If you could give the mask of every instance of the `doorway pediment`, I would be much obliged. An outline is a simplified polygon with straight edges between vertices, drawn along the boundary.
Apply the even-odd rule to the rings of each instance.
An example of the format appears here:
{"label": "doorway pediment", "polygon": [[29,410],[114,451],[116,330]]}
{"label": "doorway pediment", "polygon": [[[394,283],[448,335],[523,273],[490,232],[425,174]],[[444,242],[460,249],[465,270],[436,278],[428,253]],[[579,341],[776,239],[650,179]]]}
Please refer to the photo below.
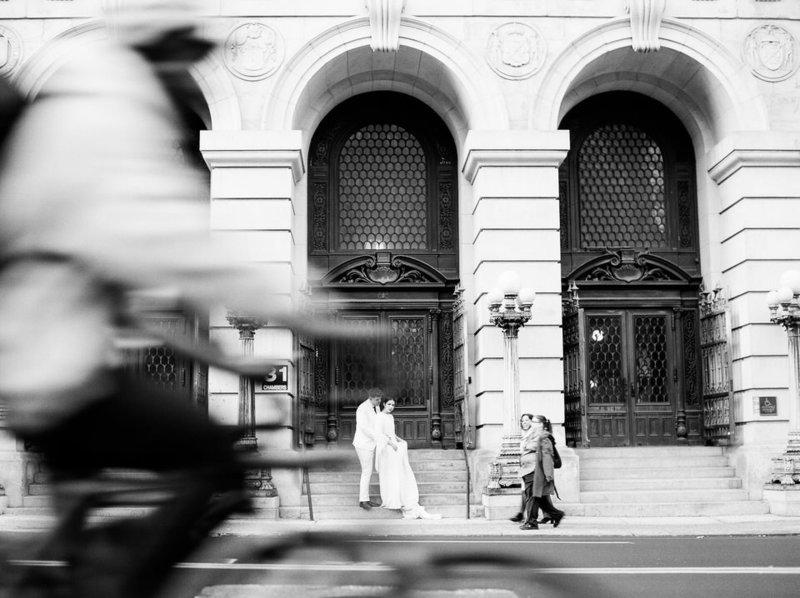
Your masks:
{"label": "doorway pediment", "polygon": [[647,250],[639,251],[629,248],[622,248],[617,250],[606,250],[605,254],[591,260],[569,274],[567,280],[614,283],[637,283],[641,282],[676,283],[696,283],[700,279],[692,276],[678,266],[663,258],[650,254]]}
{"label": "doorway pediment", "polygon": [[445,277],[435,269],[420,260],[407,256],[394,256],[389,252],[378,252],[373,255],[361,256],[348,261],[333,269],[323,279],[321,284],[325,287],[382,286],[389,285],[443,287],[446,283]]}

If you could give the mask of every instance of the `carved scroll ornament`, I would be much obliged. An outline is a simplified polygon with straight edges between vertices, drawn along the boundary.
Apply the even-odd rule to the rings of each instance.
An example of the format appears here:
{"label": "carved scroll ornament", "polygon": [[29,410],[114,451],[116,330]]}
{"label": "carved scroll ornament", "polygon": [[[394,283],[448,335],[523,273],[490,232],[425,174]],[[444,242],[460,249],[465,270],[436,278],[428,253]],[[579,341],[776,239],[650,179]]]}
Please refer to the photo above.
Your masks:
{"label": "carved scroll ornament", "polygon": [[629,283],[651,281],[682,281],[687,279],[685,273],[679,272],[675,266],[671,267],[665,262],[649,255],[647,251],[638,251],[628,248],[617,250],[608,250],[605,255],[587,265],[580,273],[575,273],[569,277],[586,281],[601,281]]}
{"label": "carved scroll ornament", "polygon": [[361,257],[344,264],[329,274],[325,280],[325,285],[386,285],[390,284],[403,285],[438,285],[443,284],[444,278],[432,268],[421,262],[412,258],[399,256],[393,257],[387,252],[380,252],[373,256]]}

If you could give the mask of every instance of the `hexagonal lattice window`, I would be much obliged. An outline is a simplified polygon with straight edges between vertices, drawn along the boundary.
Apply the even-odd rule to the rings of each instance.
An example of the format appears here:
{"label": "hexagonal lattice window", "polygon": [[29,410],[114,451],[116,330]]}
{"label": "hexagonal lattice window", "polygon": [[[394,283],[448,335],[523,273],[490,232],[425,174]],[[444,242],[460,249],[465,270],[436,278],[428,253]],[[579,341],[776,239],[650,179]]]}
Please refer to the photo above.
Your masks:
{"label": "hexagonal lattice window", "polygon": [[393,387],[396,393],[395,398],[399,406],[419,406],[424,405],[425,395],[424,385],[426,381],[425,370],[425,335],[422,329],[424,322],[421,318],[396,318],[391,321],[391,358],[393,377]]}
{"label": "hexagonal lattice window", "polygon": [[634,246],[639,247],[665,247],[667,243],[666,206],[664,159],[660,147],[649,135],[635,127],[625,124],[609,124],[599,128],[586,138],[580,149],[578,160],[578,170],[580,193],[580,236],[582,248]]}
{"label": "hexagonal lattice window", "polygon": [[338,248],[342,250],[385,249],[421,250],[428,248],[426,183],[427,177],[425,154],[419,141],[403,128],[393,124],[371,124],[355,132],[343,145],[338,162],[338,193],[339,207]]}
{"label": "hexagonal lattice window", "polygon": [[636,349],[636,375],[637,403],[668,403],[670,399],[667,386],[667,346],[667,322],[663,316],[636,316],[634,330]]}
{"label": "hexagonal lattice window", "polygon": [[594,403],[616,403],[624,400],[624,390],[621,377],[622,373],[622,348],[621,319],[617,316],[599,316],[588,318],[587,340],[589,356],[589,402]]}

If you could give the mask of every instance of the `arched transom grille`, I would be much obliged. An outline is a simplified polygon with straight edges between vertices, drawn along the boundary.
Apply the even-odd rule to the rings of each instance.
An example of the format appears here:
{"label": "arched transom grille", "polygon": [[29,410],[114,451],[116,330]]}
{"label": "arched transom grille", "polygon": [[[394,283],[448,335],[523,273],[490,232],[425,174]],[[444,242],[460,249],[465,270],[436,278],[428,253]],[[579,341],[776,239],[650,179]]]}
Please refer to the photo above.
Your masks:
{"label": "arched transom grille", "polygon": [[587,137],[580,150],[578,168],[580,195],[580,229],[581,249],[629,246],[659,248],[667,246],[666,207],[664,160],[660,147],[651,137],[638,128],[626,124],[619,123],[602,126]]}
{"label": "arched transom grille", "polygon": [[383,249],[421,250],[428,248],[428,230],[426,183],[427,178],[425,154],[419,141],[405,129],[394,124],[370,124],[360,129],[346,140],[339,155],[338,179],[338,250]]}

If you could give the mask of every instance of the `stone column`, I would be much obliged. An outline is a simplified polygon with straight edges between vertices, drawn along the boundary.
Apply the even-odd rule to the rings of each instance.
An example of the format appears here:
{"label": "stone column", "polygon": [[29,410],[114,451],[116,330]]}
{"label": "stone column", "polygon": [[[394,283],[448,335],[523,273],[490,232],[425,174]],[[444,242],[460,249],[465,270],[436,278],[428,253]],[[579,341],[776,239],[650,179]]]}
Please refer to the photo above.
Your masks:
{"label": "stone column", "polygon": [[[487,294],[504,271],[511,270],[519,274],[521,286],[531,288],[537,293],[534,319],[519,333],[520,411],[541,413],[551,418],[564,463],[558,478],[559,492],[565,500],[578,500],[577,462],[564,447],[563,416],[563,369],[561,359],[561,311],[560,234],[558,168],[569,148],[569,133],[565,131],[469,131],[465,142],[462,172],[472,187],[472,202],[465,193],[461,218],[473,226],[464,228],[462,255],[473,255],[472,279],[464,275],[462,280],[473,300],[472,314],[475,325],[475,386],[477,442],[479,449],[473,458],[476,484],[488,485],[487,470],[500,448],[503,429],[504,339],[490,323]],[[520,487],[516,486],[482,493],[486,517],[492,519],[510,516],[519,509]]]}
{"label": "stone column", "polygon": [[[253,378],[240,375],[239,380],[238,409],[238,425],[243,432],[237,443],[237,448],[242,451],[257,452],[258,448],[255,430],[255,384]],[[255,330],[267,324],[251,317],[231,313],[227,317],[228,322],[239,331],[239,337],[242,347],[242,357],[251,358],[254,354],[254,348]],[[248,471],[245,477],[246,485],[255,499],[277,497],[277,490],[273,484],[271,470],[267,468]]]}
{"label": "stone column", "polygon": [[[787,370],[786,336],[782,328],[771,323],[766,298],[783,271],[796,266],[798,258],[797,241],[800,235],[800,138],[797,133],[768,132],[738,132],[723,140],[708,154],[709,174],[717,186],[719,204],[711,203],[700,216],[719,226],[720,252],[715,257],[711,243],[712,261],[716,258],[726,292],[732,325],[732,379],[736,381],[732,409],[736,419],[737,446],[735,450],[738,475],[742,476],[751,499],[769,499],[773,513],[800,515],[800,493],[763,487],[770,477],[771,459],[783,450],[791,407]],[[777,415],[761,414],[758,406],[760,396],[777,397]]]}

